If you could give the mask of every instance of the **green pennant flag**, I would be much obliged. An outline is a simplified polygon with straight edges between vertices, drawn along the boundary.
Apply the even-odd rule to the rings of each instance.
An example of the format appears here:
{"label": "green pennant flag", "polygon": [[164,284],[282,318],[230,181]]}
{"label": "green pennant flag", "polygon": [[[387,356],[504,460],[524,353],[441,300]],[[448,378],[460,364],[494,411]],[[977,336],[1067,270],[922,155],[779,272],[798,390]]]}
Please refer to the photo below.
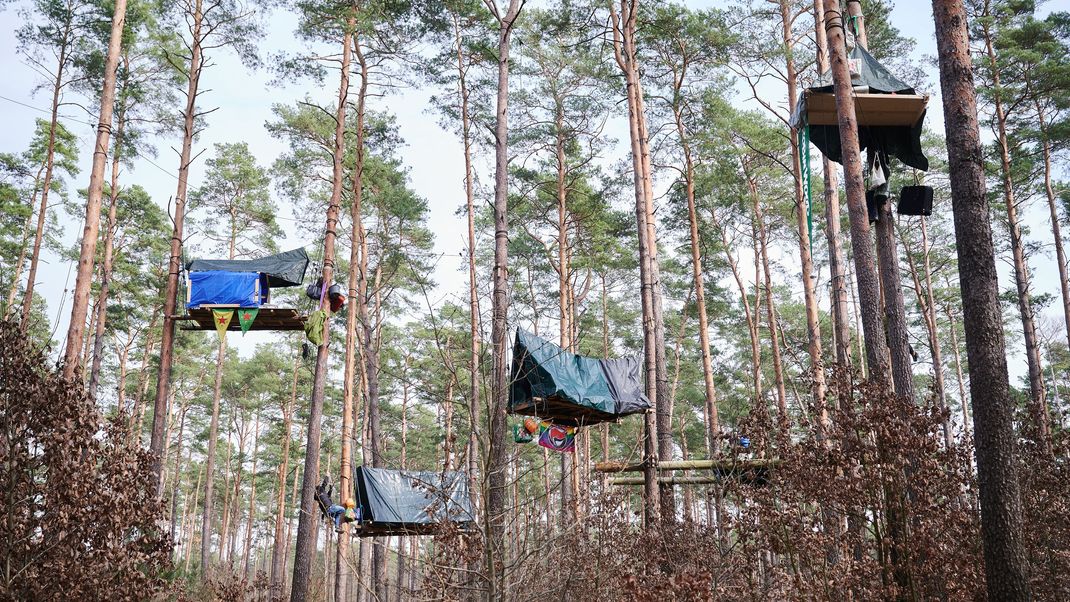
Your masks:
{"label": "green pennant flag", "polygon": [[241,330],[243,334],[249,330],[259,311],[259,308],[245,308],[237,310]]}
{"label": "green pennant flag", "polygon": [[225,337],[225,333],[229,326],[234,314],[233,310],[229,309],[213,309],[213,318],[218,333],[221,338]]}

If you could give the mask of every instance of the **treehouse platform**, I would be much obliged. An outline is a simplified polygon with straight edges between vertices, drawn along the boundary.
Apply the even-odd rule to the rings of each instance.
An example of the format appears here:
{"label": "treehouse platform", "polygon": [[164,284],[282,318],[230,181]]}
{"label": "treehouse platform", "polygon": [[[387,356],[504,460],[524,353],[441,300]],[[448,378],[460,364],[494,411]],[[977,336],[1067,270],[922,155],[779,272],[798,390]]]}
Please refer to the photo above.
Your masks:
{"label": "treehouse platform", "polygon": [[[296,309],[261,306],[249,330],[288,331],[303,330],[307,317],[299,313]],[[174,320],[186,322],[181,328],[185,330],[208,331],[216,330],[213,309],[232,309],[237,312],[242,310],[237,304],[206,304],[188,309],[185,315],[174,316]],[[231,320],[228,330],[233,331],[241,331],[239,320]]]}
{"label": "treehouse platform", "polygon": [[[923,117],[927,108],[928,96],[911,94],[856,93],[852,95],[854,102],[858,126],[895,126],[914,127]],[[830,92],[819,92],[807,90],[804,93],[807,122],[811,125],[824,126],[838,126],[838,120],[834,94]]]}

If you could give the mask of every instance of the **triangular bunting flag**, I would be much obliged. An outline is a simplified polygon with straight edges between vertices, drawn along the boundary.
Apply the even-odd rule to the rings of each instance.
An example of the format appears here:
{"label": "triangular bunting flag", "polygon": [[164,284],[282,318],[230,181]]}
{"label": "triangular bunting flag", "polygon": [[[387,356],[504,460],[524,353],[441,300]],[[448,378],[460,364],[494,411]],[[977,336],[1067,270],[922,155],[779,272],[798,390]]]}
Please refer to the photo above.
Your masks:
{"label": "triangular bunting flag", "polygon": [[259,308],[244,308],[237,310],[237,312],[242,333],[244,334],[249,330],[259,311]]}
{"label": "triangular bunting flag", "polygon": [[229,326],[234,314],[234,311],[230,309],[212,309],[214,322],[220,337],[225,337],[225,333]]}

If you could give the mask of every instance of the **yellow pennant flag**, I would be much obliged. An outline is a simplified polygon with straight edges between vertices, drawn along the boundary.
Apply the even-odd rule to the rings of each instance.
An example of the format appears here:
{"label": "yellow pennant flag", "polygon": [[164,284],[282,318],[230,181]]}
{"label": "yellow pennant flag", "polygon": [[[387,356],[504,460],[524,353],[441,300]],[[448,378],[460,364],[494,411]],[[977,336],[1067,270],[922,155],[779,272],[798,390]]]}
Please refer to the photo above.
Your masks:
{"label": "yellow pennant flag", "polygon": [[234,314],[233,310],[229,309],[212,309],[214,322],[220,337],[225,337],[225,333],[229,326]]}

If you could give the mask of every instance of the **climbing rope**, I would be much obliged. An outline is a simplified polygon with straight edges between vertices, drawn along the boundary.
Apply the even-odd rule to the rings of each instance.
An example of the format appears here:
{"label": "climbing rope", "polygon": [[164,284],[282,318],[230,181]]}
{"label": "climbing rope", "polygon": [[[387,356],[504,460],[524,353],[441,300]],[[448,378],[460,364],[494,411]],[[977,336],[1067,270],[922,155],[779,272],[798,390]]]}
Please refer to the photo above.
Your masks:
{"label": "climbing rope", "polygon": [[804,113],[804,117],[798,133],[799,139],[800,166],[803,186],[805,195],[809,250],[812,257],[813,222],[811,188],[811,170],[809,146],[810,142],[809,125]]}

